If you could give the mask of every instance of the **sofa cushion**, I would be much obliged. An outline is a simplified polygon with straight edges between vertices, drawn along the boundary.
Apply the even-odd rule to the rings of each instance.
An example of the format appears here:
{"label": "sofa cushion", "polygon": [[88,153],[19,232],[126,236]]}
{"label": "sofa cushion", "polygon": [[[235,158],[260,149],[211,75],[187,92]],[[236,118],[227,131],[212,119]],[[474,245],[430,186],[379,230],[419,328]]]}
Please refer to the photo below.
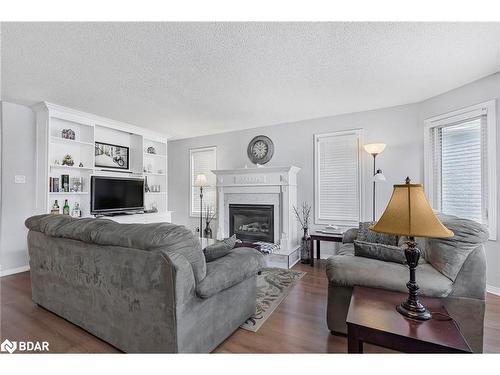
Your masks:
{"label": "sofa cushion", "polygon": [[489,236],[487,229],[482,225],[474,221],[449,215],[439,214],[438,216],[444,225],[454,233],[454,236],[449,238],[427,238],[426,251],[426,258],[434,267],[451,280],[454,281],[470,253],[487,241]]}
{"label": "sofa cushion", "polygon": [[214,243],[206,247],[203,251],[206,261],[210,262],[226,255],[234,248],[237,241],[236,236],[234,235],[230,237]]}
{"label": "sofa cushion", "polygon": [[397,246],[398,242],[398,237],[394,235],[387,234],[375,232],[368,228],[376,222],[361,222],[360,221],[356,239],[360,241],[364,241],[367,242],[384,244],[388,245]]}
{"label": "sofa cushion", "polygon": [[40,232],[53,237],[67,238],[105,246],[119,246],[149,251],[150,250],[161,249],[167,252],[175,252],[184,256],[191,265],[196,281],[202,280],[206,274],[206,263],[199,239],[186,227],[168,223],[136,224],[120,224],[108,219],[100,219],[90,218],[78,219],[65,215],[39,215],[26,219],[25,224],[29,229]]}
{"label": "sofa cushion", "polygon": [[258,251],[251,248],[240,247],[233,250],[228,254],[207,264],[207,272],[206,276],[196,287],[197,294],[202,298],[208,298],[245,280],[256,275],[264,267],[264,256]]}
{"label": "sofa cushion", "polygon": [[353,243],[357,238],[358,232],[358,228],[350,228],[346,231],[345,231],[342,237],[342,243],[344,244],[349,243]]}
{"label": "sofa cushion", "polygon": [[341,244],[335,254],[336,255],[354,256],[354,243],[344,243],[346,244]]}
{"label": "sofa cushion", "polygon": [[[327,261],[326,272],[330,283],[334,286],[352,287],[356,285],[402,292],[407,293],[408,291],[406,285],[409,279],[409,270],[406,265],[390,262],[386,262],[362,257],[342,256],[332,256]],[[446,297],[452,290],[452,281],[435,269],[429,263],[417,266],[416,277],[422,295],[433,297]]]}
{"label": "sofa cushion", "polygon": [[370,258],[389,262],[393,262],[401,264],[406,264],[406,260],[404,252],[404,249],[399,247],[381,244],[362,241],[354,240],[354,252],[355,256]]}

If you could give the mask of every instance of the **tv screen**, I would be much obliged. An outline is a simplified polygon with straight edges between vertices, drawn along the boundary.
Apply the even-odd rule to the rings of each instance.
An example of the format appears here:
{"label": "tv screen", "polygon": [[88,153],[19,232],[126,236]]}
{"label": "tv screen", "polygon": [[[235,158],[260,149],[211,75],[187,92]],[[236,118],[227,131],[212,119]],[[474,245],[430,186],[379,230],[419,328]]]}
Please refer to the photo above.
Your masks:
{"label": "tv screen", "polygon": [[126,211],[135,211],[144,209],[144,180],[135,178],[110,177],[104,176],[91,176],[91,214],[97,214],[114,213]]}

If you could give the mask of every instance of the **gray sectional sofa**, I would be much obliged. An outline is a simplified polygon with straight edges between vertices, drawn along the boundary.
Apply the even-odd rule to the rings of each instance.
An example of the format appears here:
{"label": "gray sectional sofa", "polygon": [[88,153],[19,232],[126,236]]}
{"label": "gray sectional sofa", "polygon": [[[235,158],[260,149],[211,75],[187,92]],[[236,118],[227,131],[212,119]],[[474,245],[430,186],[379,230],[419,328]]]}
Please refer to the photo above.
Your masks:
{"label": "gray sectional sofa", "polygon": [[[483,327],[485,307],[486,264],[484,244],[488,238],[488,232],[484,227],[474,221],[446,215],[438,215],[444,225],[454,232],[454,237],[447,239],[418,239],[417,243],[423,254],[416,273],[421,295],[441,298],[449,314],[454,318],[472,350],[476,352],[482,352],[483,344]],[[327,316],[328,327],[332,332],[345,334],[347,330],[345,323],[353,287],[357,285],[407,293],[406,283],[410,277],[406,264],[359,256],[355,256],[354,242],[358,237],[358,230],[352,229],[344,234],[343,243],[336,255],[328,259],[326,271],[329,282]]]}
{"label": "gray sectional sofa", "polygon": [[185,227],[167,223],[155,224],[119,224],[107,219],[76,219],[61,215],[39,215],[27,219],[29,252],[33,301],[84,329],[125,352],[139,352],[144,353],[211,352],[256,311],[256,275],[263,266],[263,255],[254,249],[244,248],[233,249],[228,255],[207,263],[197,238]]}

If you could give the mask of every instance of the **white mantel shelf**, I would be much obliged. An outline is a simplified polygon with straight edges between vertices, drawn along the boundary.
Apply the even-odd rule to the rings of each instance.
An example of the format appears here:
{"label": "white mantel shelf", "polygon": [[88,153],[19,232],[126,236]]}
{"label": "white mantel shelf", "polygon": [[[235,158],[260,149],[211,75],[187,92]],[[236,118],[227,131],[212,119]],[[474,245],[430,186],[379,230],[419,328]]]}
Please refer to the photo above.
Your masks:
{"label": "white mantel shelf", "polygon": [[295,166],[273,166],[271,167],[263,167],[241,168],[236,169],[216,170],[212,170],[213,173],[217,175],[238,174],[249,174],[285,172],[298,173],[300,170],[300,168]]}
{"label": "white mantel shelf", "polygon": [[295,166],[277,166],[275,167],[241,168],[237,169],[217,170],[211,170],[217,177],[217,187],[258,186],[297,186],[297,174],[300,170],[300,168]]}

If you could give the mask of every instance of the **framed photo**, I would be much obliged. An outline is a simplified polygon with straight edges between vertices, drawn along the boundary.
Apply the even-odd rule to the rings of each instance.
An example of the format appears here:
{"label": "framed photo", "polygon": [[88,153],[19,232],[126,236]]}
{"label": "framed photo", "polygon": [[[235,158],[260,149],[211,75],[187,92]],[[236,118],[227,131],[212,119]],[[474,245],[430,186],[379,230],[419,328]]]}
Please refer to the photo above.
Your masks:
{"label": "framed photo", "polygon": [[95,167],[99,167],[120,169],[129,170],[129,147],[99,142],[95,141]]}

